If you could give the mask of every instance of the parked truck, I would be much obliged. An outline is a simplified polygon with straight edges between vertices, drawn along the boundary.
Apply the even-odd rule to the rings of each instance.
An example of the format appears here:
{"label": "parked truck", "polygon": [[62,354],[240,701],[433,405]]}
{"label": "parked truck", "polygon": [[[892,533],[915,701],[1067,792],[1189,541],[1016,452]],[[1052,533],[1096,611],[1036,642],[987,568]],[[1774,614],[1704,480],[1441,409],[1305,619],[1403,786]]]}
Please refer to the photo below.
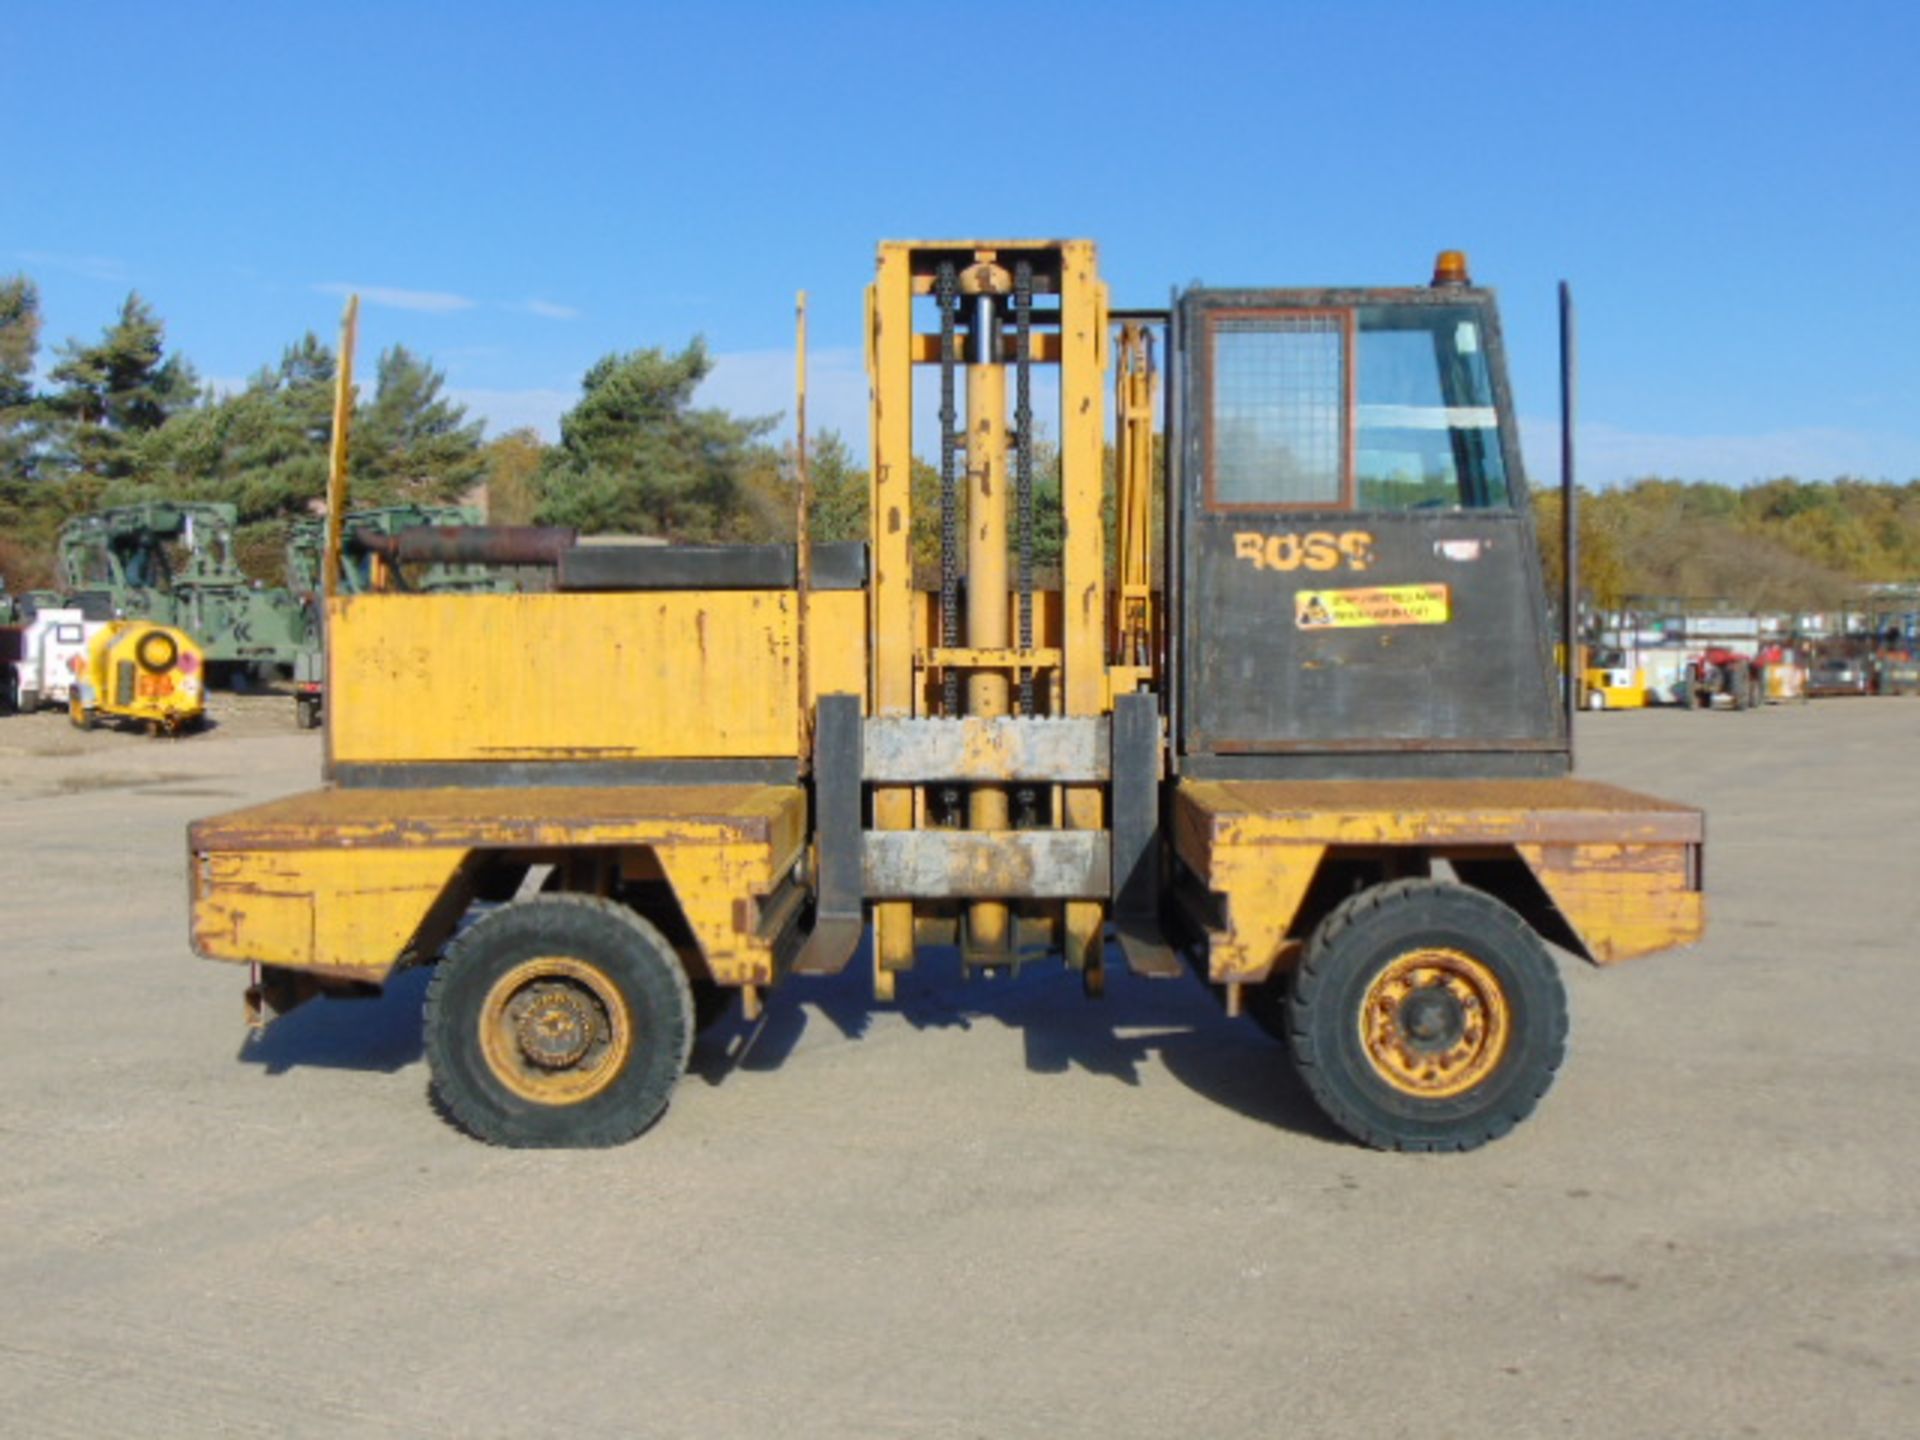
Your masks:
{"label": "parked truck", "polygon": [[1742,710],[1755,708],[1765,702],[1759,667],[1753,656],[1721,647],[1710,647],[1688,661],[1680,686],[1680,702],[1687,709],[1723,709]]}
{"label": "parked truck", "polygon": [[47,705],[66,706],[87,660],[88,643],[102,623],[88,620],[79,608],[44,607],[30,606],[29,617],[17,623],[0,625],[0,712],[29,712]]}
{"label": "parked truck", "polygon": [[[518,594],[340,593],[328,602],[324,788],[201,821],[190,830],[192,943],[202,957],[251,967],[247,1006],[258,1022],[317,996],[375,994],[405,967],[432,966],[424,1023],[433,1090],[449,1118],[480,1139],[513,1146],[608,1145],[639,1135],[665,1111],[699,1025],[735,996],[750,1019],[774,985],[864,962],[877,1002],[922,958],[990,972],[1052,956],[1098,997],[1114,962],[1156,981],[1189,973],[1283,1038],[1305,1091],[1361,1143],[1408,1150],[1466,1150],[1502,1135],[1536,1108],[1565,1056],[1568,1003],[1550,947],[1604,965],[1695,941],[1704,926],[1701,813],[1573,774],[1574,662],[1558,674],[1496,304],[1449,252],[1428,286],[1187,289],[1167,309],[1112,309],[1091,241],[885,242],[864,312],[872,411],[870,535],[863,546],[812,546],[771,547],[552,546],[552,591]],[[915,589],[912,560],[917,373],[937,396],[939,587]],[[1064,543],[1057,589],[1035,585],[1036,444],[1057,436]],[[1103,455],[1111,437],[1116,494],[1109,554]],[[534,554],[544,539],[497,533],[487,543]]]}

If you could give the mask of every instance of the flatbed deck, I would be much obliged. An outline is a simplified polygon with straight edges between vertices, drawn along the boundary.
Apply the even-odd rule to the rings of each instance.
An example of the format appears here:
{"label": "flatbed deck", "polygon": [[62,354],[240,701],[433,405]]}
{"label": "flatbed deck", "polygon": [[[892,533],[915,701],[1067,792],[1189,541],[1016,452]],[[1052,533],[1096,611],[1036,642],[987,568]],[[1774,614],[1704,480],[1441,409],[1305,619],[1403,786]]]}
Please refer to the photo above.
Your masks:
{"label": "flatbed deck", "polygon": [[467,903],[463,886],[454,883],[473,858],[500,851],[524,859],[598,851],[608,855],[624,879],[664,878],[673,888],[711,979],[738,985],[771,983],[775,949],[762,902],[783,887],[806,841],[807,801],[799,785],[745,785],[417,789],[320,789],[202,820],[191,827],[194,946],[209,958],[297,969],[377,985],[400,963],[428,960]]}
{"label": "flatbed deck", "polygon": [[653,844],[688,839],[768,843],[787,854],[796,848],[805,826],[805,795],[798,785],[748,785],[386,789],[322,788],[201,820],[191,827],[189,844],[194,850],[395,847],[531,847],[591,844]]}

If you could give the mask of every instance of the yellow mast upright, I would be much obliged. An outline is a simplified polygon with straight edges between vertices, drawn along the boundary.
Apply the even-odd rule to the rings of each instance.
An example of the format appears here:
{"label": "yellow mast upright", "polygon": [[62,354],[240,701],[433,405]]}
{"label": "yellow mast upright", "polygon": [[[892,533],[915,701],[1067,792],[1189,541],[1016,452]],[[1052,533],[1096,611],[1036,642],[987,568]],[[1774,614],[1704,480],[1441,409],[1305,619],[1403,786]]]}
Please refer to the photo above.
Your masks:
{"label": "yellow mast upright", "polygon": [[348,506],[348,458],[351,421],[355,396],[352,375],[357,332],[358,294],[349,296],[343,313],[332,417],[325,540],[322,569],[322,594],[330,601],[337,593],[341,573],[344,517]]}

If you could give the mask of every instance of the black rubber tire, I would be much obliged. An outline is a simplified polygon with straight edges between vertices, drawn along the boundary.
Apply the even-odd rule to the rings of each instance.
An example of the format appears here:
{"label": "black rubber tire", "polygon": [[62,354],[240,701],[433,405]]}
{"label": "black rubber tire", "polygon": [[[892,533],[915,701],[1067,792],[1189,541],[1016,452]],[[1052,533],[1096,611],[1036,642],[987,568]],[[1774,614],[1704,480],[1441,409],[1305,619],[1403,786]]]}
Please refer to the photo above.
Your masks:
{"label": "black rubber tire", "polygon": [[321,723],[321,701],[317,696],[297,696],[296,701],[296,724],[299,729],[310,730],[318,728]]}
{"label": "black rubber tire", "polygon": [[[467,1133],[491,1144],[519,1148],[599,1148],[625,1143],[648,1129],[665,1111],[692,1049],[693,1005],[686,973],[670,945],[651,924],[622,904],[595,896],[559,894],[513,902],[476,921],[438,964],[426,994],[425,1026],[433,1092],[444,1114]],[[603,1090],[572,1104],[544,1104],[515,1093],[492,1071],[479,1038],[484,1001],[495,983],[522,962],[541,956],[561,956],[587,964],[617,990],[631,1017],[634,1036],[625,1067]]]}
{"label": "black rubber tire", "polygon": [[[1374,1148],[1407,1151],[1464,1151],[1501,1137],[1531,1113],[1550,1085],[1565,1053],[1568,1024],[1565,993],[1553,961],[1535,932],[1511,909],[1483,892],[1448,882],[1414,878],[1376,886],[1349,898],[1327,916],[1309,940],[1288,995],[1288,1036],[1296,1071],[1323,1112],[1347,1134]],[[1492,973],[1510,1015],[1510,1034],[1503,1054],[1483,1080],[1459,1095],[1436,1099],[1410,1095],[1386,1082],[1366,1055],[1359,1030],[1362,1005],[1371,982],[1398,956],[1425,946],[1461,951]]]}

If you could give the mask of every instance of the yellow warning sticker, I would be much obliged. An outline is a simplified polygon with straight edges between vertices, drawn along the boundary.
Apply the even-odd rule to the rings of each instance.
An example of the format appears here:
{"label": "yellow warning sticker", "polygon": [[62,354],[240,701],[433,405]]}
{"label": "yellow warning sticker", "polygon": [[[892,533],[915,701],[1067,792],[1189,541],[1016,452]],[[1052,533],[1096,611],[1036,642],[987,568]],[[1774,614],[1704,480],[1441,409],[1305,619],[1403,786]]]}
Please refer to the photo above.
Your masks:
{"label": "yellow warning sticker", "polygon": [[1443,624],[1450,620],[1449,586],[1442,584],[1421,584],[1377,588],[1334,590],[1302,590],[1295,594],[1296,625],[1300,630]]}

